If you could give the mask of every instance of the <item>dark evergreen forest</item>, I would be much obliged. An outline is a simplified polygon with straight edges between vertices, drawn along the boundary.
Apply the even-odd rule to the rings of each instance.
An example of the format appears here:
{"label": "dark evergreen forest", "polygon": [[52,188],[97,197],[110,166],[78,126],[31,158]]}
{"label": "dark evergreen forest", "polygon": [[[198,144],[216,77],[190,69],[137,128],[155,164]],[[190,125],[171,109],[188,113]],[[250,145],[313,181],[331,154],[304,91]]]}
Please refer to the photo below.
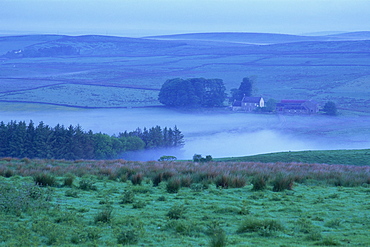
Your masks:
{"label": "dark evergreen forest", "polygon": [[28,125],[23,121],[17,122],[12,121],[8,123],[0,122],[0,157],[33,158],[67,159],[67,160],[84,159],[107,159],[118,158],[120,154],[125,152],[145,149],[164,148],[181,148],[184,144],[183,135],[177,127],[171,128],[156,126],[148,129],[146,128],[142,129],[138,128],[134,131],[121,133],[112,136],[102,133],[94,133],[90,130],[85,132],[80,125],[65,127],[59,124],[54,127],[51,127],[41,122],[36,126],[31,120]]}

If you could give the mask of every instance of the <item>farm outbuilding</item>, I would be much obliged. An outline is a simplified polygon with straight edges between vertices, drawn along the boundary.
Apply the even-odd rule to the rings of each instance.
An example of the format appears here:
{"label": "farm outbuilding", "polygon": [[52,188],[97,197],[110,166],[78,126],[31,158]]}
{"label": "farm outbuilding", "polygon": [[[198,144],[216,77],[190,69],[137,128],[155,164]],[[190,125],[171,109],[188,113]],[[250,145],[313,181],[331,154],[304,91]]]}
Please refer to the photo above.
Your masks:
{"label": "farm outbuilding", "polygon": [[281,100],[281,102],[276,104],[276,113],[305,114],[315,114],[319,112],[319,105],[316,101],[308,100]]}

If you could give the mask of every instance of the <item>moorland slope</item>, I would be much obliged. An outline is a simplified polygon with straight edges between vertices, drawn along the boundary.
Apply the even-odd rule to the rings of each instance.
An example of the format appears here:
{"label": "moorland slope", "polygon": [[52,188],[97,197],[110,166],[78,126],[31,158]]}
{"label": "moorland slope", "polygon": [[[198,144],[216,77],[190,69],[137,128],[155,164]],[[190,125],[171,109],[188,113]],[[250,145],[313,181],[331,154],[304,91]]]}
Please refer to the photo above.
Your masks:
{"label": "moorland slope", "polygon": [[368,111],[369,101],[366,90],[369,83],[369,32],[357,32],[323,36],[303,36],[278,34],[232,33],[189,34],[139,38],[116,37],[91,35],[79,36],[45,35],[10,36],[0,38],[1,55],[0,96],[2,102],[17,102],[38,103],[82,107],[140,107],[160,105],[157,98],[159,89],[165,80],[178,77],[183,78],[198,77],[223,79],[227,90],[238,87],[243,77],[252,77],[255,81],[255,95],[277,99],[289,98],[300,99],[312,99],[323,103],[330,100],[335,101],[339,107],[352,110]]}

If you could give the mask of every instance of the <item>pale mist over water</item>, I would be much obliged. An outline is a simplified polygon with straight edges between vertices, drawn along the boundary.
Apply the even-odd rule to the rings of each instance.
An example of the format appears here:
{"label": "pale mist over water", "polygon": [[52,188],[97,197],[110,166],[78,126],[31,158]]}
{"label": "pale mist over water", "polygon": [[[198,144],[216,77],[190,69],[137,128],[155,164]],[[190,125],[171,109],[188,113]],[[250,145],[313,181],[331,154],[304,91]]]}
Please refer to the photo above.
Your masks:
{"label": "pale mist over water", "polygon": [[137,160],[156,160],[163,155],[173,155],[180,159],[191,159],[194,154],[210,155],[215,158],[222,157],[233,157],[284,151],[370,148],[370,132],[368,126],[370,116],[340,116],[336,117],[320,116],[287,116],[240,113],[232,113],[225,110],[225,113],[185,113],[163,108],[145,108],[141,109],[105,109],[85,110],[77,109],[41,111],[6,111],[0,112],[2,121],[6,123],[12,120],[29,122],[31,119],[36,125],[41,121],[52,127],[59,123],[65,126],[80,124],[85,131],[91,130],[112,135],[126,131],[132,131],[137,128],[152,127],[158,125],[162,127],[172,127],[177,126],[185,136],[185,146],[180,150],[152,150],[122,155],[122,158]]}

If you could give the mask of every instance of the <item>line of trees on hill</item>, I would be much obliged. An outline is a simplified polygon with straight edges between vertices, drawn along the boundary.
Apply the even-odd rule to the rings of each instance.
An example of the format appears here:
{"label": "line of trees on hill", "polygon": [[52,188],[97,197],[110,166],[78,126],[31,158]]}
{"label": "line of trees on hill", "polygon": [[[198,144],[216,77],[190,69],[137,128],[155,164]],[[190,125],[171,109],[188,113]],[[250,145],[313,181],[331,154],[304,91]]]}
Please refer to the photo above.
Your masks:
{"label": "line of trees on hill", "polygon": [[41,122],[36,126],[31,120],[28,125],[24,121],[16,122],[12,121],[8,123],[0,122],[0,157],[35,158],[65,159],[69,160],[82,159],[105,159],[118,158],[120,154],[129,151],[158,148],[181,148],[184,144],[183,136],[181,132],[175,125],[174,129],[165,127],[163,130],[160,126],[153,127],[149,129],[145,128],[142,131],[139,127],[134,131],[120,133],[112,136],[101,133],[94,133],[90,130],[86,132],[79,125],[75,126],[71,125],[67,128],[59,124],[54,127],[51,127]]}

